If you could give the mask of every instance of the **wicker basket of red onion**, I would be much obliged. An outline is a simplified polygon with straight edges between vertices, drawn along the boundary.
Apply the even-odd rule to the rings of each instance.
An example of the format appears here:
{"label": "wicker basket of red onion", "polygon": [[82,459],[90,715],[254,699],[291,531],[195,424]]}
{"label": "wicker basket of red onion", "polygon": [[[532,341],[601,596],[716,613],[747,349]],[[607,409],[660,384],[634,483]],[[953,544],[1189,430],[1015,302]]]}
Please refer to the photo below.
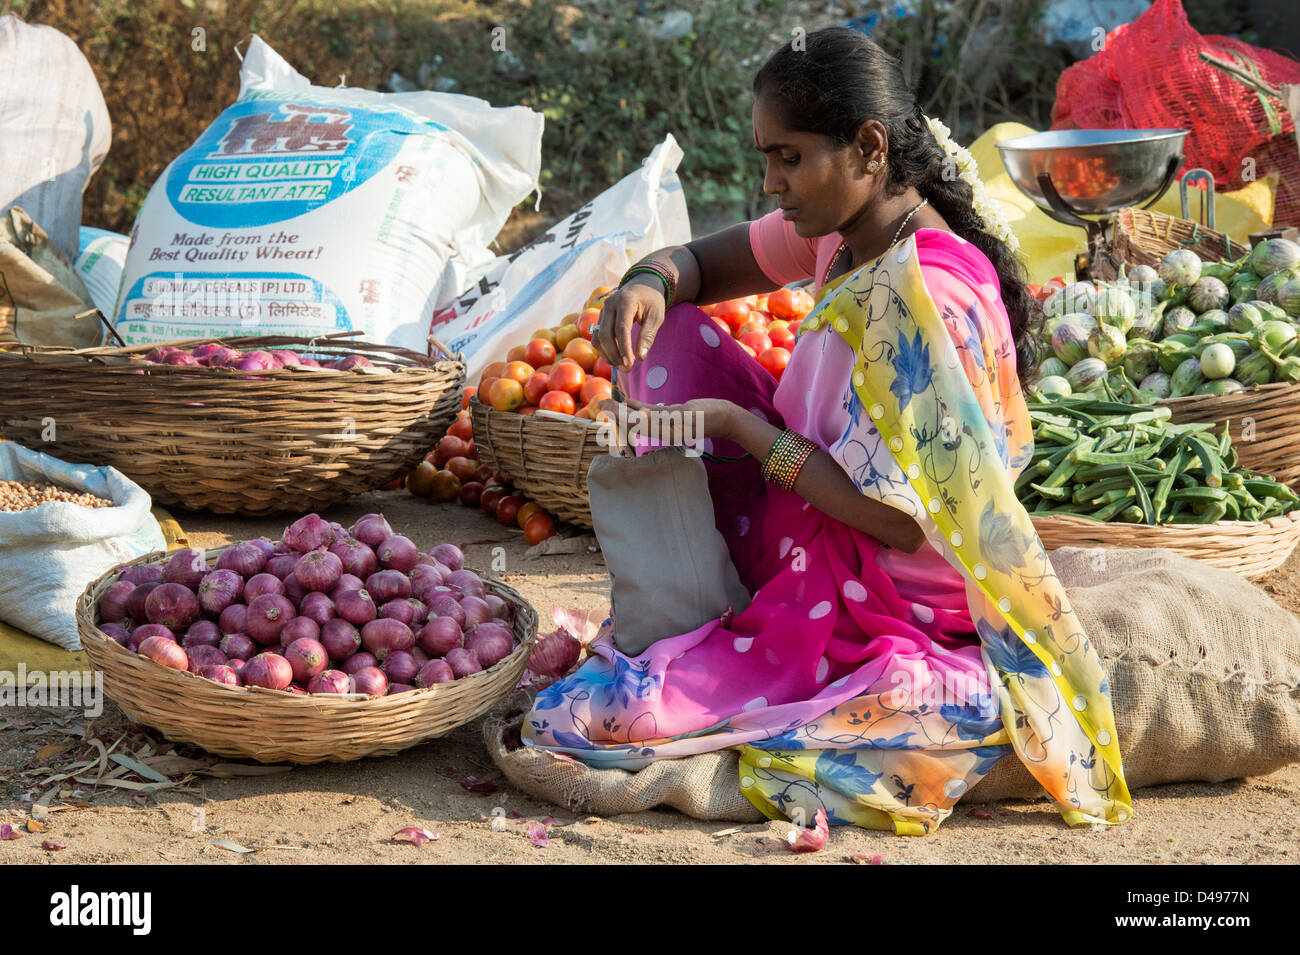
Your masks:
{"label": "wicker basket of red onion", "polygon": [[280,541],[253,540],[206,552],[186,548],[142,558],[114,569],[91,584],[76,605],[82,645],[92,665],[103,673],[106,693],[132,716],[175,741],[191,742],[219,755],[308,763],[387,755],[445,733],[480,716],[512,690],[526,666],[536,633],[537,613],[514,589],[464,568],[461,550],[445,543],[423,553],[379,514],[367,514],[348,529],[311,513],[289,525]]}
{"label": "wicker basket of red onion", "polygon": [[[383,486],[413,469],[437,443],[460,409],[465,364],[449,354],[435,358],[391,345],[363,342],[342,333],[313,339],[264,336],[116,348],[69,349],[22,346],[0,350],[0,427],[6,438],[65,459],[115,467],[149,492],[157,504],[228,514],[304,513]],[[41,423],[56,420],[56,432]]]}

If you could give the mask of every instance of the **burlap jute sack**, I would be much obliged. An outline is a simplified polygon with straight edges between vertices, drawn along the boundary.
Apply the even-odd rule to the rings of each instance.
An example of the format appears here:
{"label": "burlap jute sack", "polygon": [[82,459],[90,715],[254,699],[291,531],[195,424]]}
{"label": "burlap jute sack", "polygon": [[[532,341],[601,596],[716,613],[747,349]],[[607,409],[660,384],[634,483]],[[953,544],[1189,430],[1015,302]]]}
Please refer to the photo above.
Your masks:
{"label": "burlap jute sack", "polygon": [[[1300,621],[1241,576],[1163,550],[1062,548],[1053,552],[1050,559],[1108,674],[1125,775],[1130,789],[1179,781],[1217,782],[1252,775],[1264,775],[1300,759]],[[962,799],[967,803],[1046,796],[1018,758],[1006,757]]]}
{"label": "burlap jute sack", "polygon": [[660,805],[670,806],[695,819],[756,823],[766,818],[740,793],[737,751],[727,750],[706,753],[687,758],[657,761],[636,772],[616,768],[598,769],[547,751],[524,747],[507,752],[505,741],[507,734],[517,739],[522,716],[510,718],[487,718],[484,722],[484,741],[493,761],[515,787],[534,798],[579,812],[608,816],[645,811]]}
{"label": "burlap jute sack", "polygon": [[92,347],[100,342],[103,331],[89,294],[72,266],[41,227],[22,208],[15,206],[0,215],[0,342],[16,341],[31,345],[59,345],[77,348]]}
{"label": "burlap jute sack", "polygon": [[[1108,675],[1129,789],[1180,781],[1218,781],[1268,773],[1300,759],[1300,622],[1243,577],[1163,550],[1063,548],[1050,558]],[[533,797],[578,811],[607,815],[641,811],[663,804],[704,820],[758,821],[762,816],[739,792],[738,754],[728,751],[657,762],[638,772],[593,768],[545,751],[523,748],[508,752],[503,742],[512,726],[516,740],[520,716],[511,721],[485,720],[484,735],[490,755],[514,786]],[[961,802],[980,803],[1009,798],[1047,798],[1040,786],[1014,754],[1003,759]]]}

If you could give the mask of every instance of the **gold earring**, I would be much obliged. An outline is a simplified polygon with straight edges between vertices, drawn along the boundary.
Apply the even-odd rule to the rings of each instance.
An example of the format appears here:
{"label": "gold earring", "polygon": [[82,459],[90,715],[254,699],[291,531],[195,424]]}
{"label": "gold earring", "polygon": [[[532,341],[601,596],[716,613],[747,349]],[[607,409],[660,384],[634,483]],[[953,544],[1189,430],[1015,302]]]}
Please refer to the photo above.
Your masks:
{"label": "gold earring", "polygon": [[880,168],[880,161],[876,159],[871,159],[867,165],[867,171],[874,174]]}

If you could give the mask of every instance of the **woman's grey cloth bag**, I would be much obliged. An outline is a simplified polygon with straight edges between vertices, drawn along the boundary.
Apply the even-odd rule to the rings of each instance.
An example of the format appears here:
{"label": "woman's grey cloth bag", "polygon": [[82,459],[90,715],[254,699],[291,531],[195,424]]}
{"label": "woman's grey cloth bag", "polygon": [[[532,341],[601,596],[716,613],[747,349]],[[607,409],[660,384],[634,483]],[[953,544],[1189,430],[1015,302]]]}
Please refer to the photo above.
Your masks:
{"label": "woman's grey cloth bag", "polygon": [[598,456],[589,467],[588,485],[594,529],[611,575],[615,644],[625,655],[638,656],[656,641],[689,632],[733,610],[738,613],[747,607],[751,598],[741,581],[716,522],[703,461],[674,446],[635,457],[611,455]]}

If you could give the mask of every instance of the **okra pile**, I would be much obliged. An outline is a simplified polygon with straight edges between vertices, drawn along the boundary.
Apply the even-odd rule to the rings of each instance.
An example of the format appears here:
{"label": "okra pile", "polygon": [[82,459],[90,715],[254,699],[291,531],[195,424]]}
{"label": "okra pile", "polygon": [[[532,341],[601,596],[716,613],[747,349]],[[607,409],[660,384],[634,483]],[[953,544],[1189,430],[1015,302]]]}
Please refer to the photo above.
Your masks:
{"label": "okra pile", "polygon": [[1077,516],[1102,522],[1119,521],[1140,524],[1208,524],[1222,520],[1259,521],[1295,510],[1300,498],[1286,485],[1237,467],[1237,453],[1231,446],[1229,427],[1216,436],[1212,424],[1172,424],[1170,408],[1136,406],[1113,400],[1076,396],[1029,402],[1029,411],[1035,434],[1035,454],[1016,482],[1017,495],[1031,514]]}

